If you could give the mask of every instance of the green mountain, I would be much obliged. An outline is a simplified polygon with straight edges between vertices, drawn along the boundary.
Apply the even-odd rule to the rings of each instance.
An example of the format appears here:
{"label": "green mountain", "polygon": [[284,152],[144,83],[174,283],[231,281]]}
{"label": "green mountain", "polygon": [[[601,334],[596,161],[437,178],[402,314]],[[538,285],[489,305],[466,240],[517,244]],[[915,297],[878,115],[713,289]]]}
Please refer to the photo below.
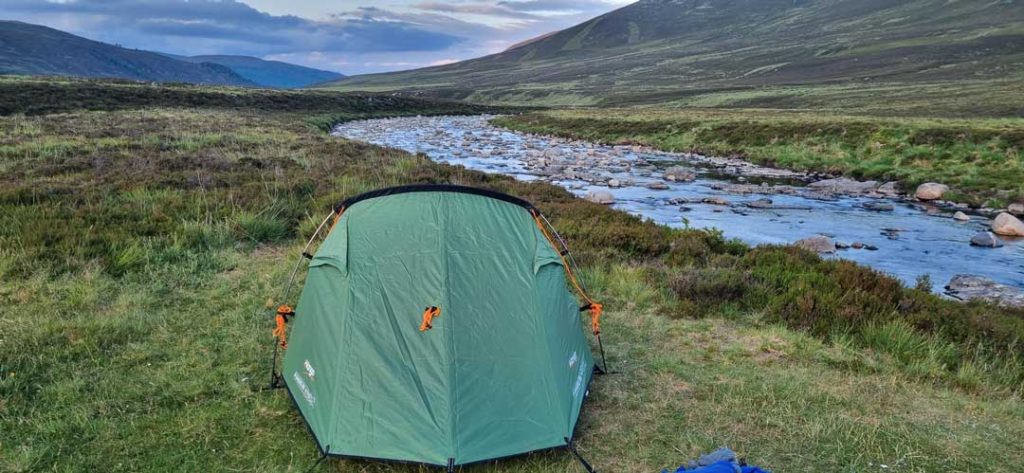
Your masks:
{"label": "green mountain", "polygon": [[0,74],[47,75],[116,78],[165,82],[184,82],[205,84],[252,86],[256,84],[223,65],[210,63],[196,63],[178,60],[159,53],[129,49],[87,39],[51,28],[14,21],[0,21]]}
{"label": "green mountain", "polygon": [[[392,73],[349,77],[326,86],[346,90],[402,90],[417,94],[485,102],[602,105],[650,103],[696,105],[782,106],[793,100],[808,100],[805,95],[843,91],[836,100],[873,100],[878,94],[857,92],[887,87],[903,94],[916,94],[916,88],[953,83],[971,83],[978,90],[1019,90],[1024,76],[1024,5],[1017,0],[643,0],[580,24],[489,56],[443,66]],[[933,92],[941,98],[945,92]]]}
{"label": "green mountain", "polygon": [[339,73],[306,67],[278,61],[271,61],[249,56],[223,55],[185,56],[175,56],[175,58],[195,63],[208,63],[217,64],[228,67],[237,74],[250,81],[261,86],[277,88],[301,88],[346,77]]}

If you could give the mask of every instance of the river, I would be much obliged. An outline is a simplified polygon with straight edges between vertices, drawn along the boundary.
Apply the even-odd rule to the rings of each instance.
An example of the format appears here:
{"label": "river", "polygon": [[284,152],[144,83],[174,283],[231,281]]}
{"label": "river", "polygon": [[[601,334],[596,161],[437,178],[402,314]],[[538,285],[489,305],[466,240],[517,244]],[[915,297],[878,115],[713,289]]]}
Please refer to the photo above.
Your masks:
{"label": "river", "polygon": [[[972,235],[988,229],[989,219],[974,214],[968,223],[950,218],[952,212],[905,200],[830,193],[807,187],[805,175],[751,165],[737,160],[667,152],[636,147],[610,146],[514,132],[489,125],[487,116],[454,117],[416,117],[355,121],[337,126],[334,135],[428,155],[432,160],[486,172],[506,174],[522,180],[543,180],[565,187],[580,197],[597,190],[610,192],[616,198],[613,207],[674,227],[718,228],[728,237],[739,239],[751,245],[791,243],[799,239],[820,234],[830,236],[839,244],[863,247],[843,249],[825,257],[845,258],[891,274],[912,286],[921,275],[928,275],[937,293],[956,274],[980,275],[1013,287],[1024,288],[1024,239],[1003,238],[1002,248],[982,248],[969,245]],[[696,179],[685,183],[665,180],[665,169],[679,164],[695,171]]]}

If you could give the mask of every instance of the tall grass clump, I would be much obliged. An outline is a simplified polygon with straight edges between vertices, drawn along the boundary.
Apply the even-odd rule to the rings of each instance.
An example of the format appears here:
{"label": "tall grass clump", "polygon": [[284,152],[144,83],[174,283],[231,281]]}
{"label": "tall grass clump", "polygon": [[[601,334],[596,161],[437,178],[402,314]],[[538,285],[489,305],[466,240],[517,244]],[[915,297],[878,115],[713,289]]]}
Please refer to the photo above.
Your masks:
{"label": "tall grass clump", "polygon": [[254,212],[250,211],[241,211],[235,216],[234,220],[238,227],[242,238],[249,240],[255,243],[273,243],[282,241],[291,236],[291,229],[288,223],[279,217],[275,212],[269,211]]}
{"label": "tall grass clump", "polygon": [[907,368],[910,373],[918,376],[939,378],[950,371],[955,371],[958,379],[963,353],[954,343],[923,334],[903,321],[894,320],[883,323],[872,323],[862,328],[860,335],[866,347],[893,357],[897,362]]}
{"label": "tall grass clump", "polygon": [[181,245],[198,252],[209,251],[228,247],[235,242],[230,226],[227,221],[213,221],[208,220],[186,220],[181,222],[177,228],[176,235],[180,240]]}

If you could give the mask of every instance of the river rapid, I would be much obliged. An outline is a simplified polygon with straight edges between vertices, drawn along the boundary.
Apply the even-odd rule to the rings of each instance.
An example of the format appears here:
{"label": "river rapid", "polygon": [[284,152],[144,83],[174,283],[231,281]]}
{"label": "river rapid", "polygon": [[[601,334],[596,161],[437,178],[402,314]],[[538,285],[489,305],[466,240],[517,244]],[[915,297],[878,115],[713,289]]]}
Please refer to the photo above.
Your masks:
{"label": "river rapid", "polygon": [[[634,146],[611,146],[515,132],[489,125],[489,116],[462,116],[458,117],[416,117],[355,121],[337,126],[333,135],[427,155],[432,160],[486,172],[505,174],[521,180],[542,180],[561,186],[582,197],[593,191],[608,191],[615,197],[614,207],[673,227],[718,228],[727,236],[752,244],[784,244],[815,235],[830,235],[842,249],[826,257],[845,258],[891,274],[912,286],[919,276],[928,275],[937,293],[956,274],[975,274],[1015,288],[1024,288],[1024,239],[1003,238],[1002,248],[982,248],[969,245],[972,235],[988,229],[989,219],[975,214],[968,223],[951,219],[952,211],[877,192],[851,192],[807,183],[815,178],[799,173],[762,167],[734,159],[665,152]],[[666,170],[682,166],[694,173],[676,182],[666,177]]]}

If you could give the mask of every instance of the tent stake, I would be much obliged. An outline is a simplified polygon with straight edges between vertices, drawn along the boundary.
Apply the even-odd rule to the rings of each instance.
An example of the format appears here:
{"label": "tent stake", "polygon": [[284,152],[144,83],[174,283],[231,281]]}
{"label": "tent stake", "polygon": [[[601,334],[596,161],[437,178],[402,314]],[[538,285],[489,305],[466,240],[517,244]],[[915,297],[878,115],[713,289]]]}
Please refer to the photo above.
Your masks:
{"label": "tent stake", "polygon": [[599,346],[602,362],[602,366],[601,366],[599,374],[607,374],[609,373],[606,360],[604,346],[603,348],[603,343],[599,332],[596,336]]}
{"label": "tent stake", "polygon": [[574,445],[573,441],[568,438],[565,438],[567,448],[568,448],[573,455],[581,464],[588,473],[596,473],[592,466],[579,454]]}
{"label": "tent stake", "polygon": [[269,389],[275,389],[283,387],[282,379],[281,375],[277,373],[277,369],[276,369],[279,347],[275,341],[272,360],[270,380]]}
{"label": "tent stake", "polygon": [[306,473],[310,473],[311,472],[319,466],[327,457],[328,456],[326,452],[325,452],[321,454],[321,455],[313,465],[308,469]]}
{"label": "tent stake", "polygon": [[447,473],[455,473],[455,463],[454,458],[449,458],[447,469]]}

